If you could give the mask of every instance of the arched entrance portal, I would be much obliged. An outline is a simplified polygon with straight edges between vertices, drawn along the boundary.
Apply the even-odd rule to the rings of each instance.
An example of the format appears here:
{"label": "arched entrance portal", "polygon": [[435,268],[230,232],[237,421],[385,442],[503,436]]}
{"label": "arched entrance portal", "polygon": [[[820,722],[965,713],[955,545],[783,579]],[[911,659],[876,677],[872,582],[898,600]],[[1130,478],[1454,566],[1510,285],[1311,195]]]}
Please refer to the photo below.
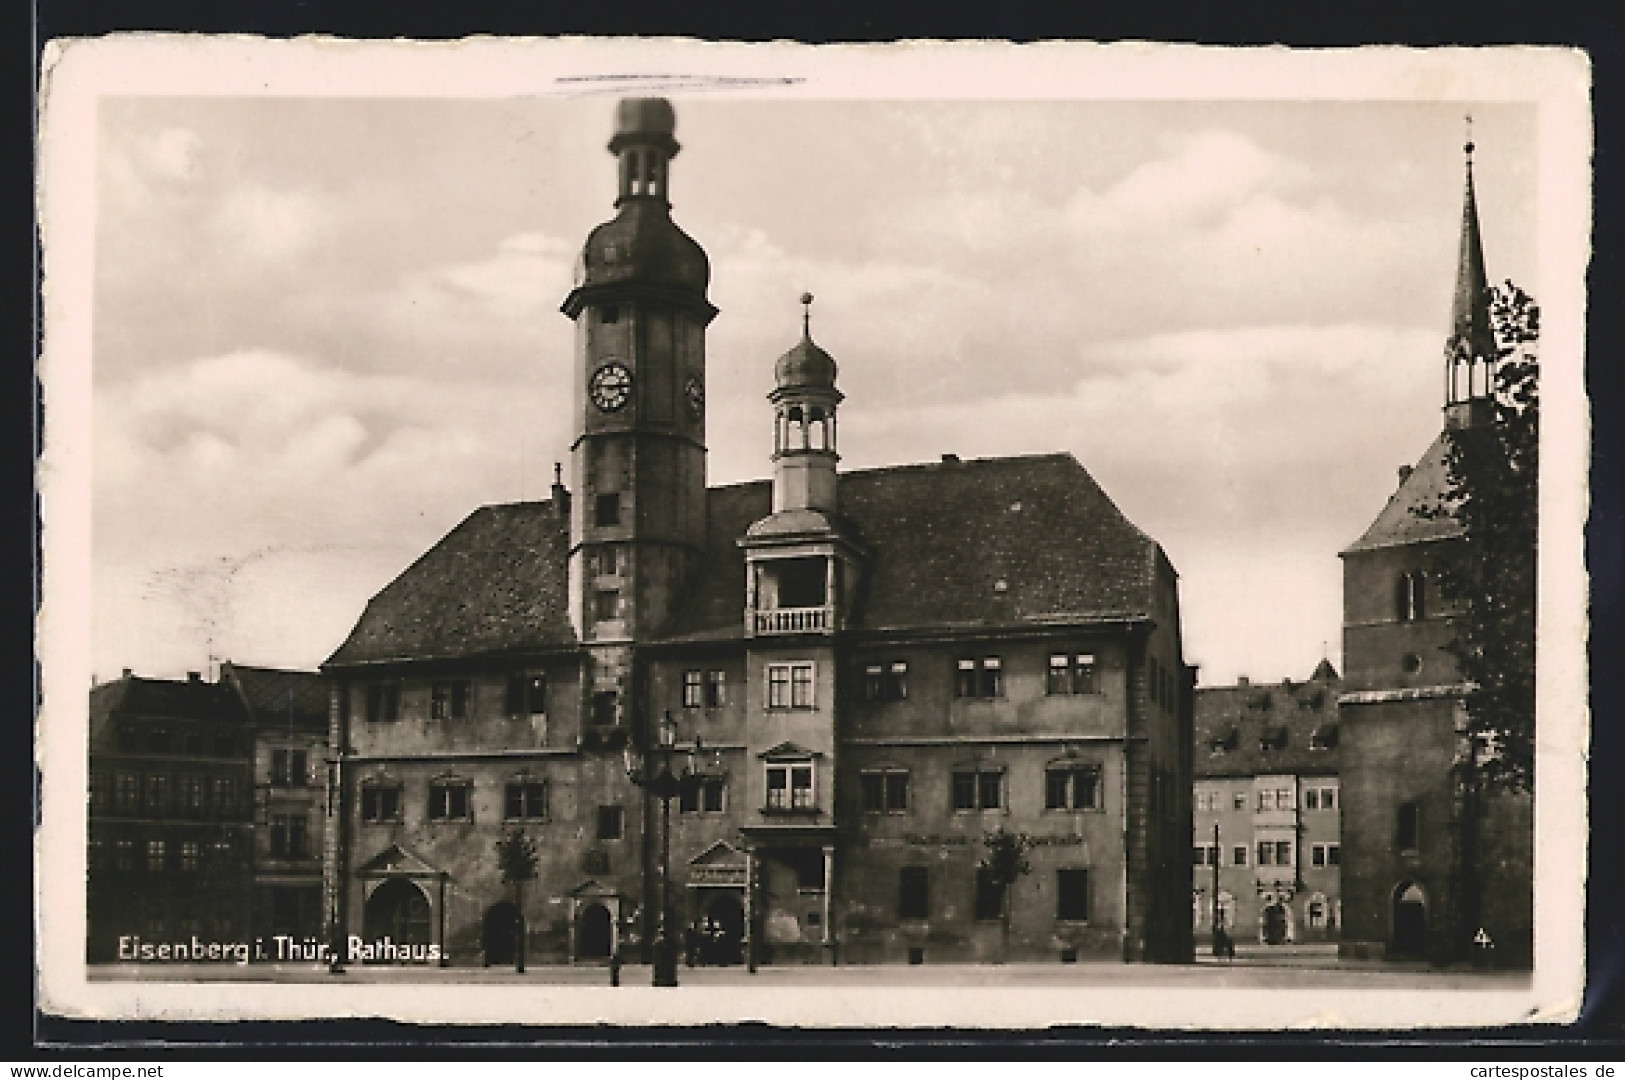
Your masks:
{"label": "arched entrance portal", "polygon": [[1394,889],[1392,915],[1392,952],[1399,955],[1421,955],[1425,950],[1427,925],[1426,896],[1422,888],[1414,883],[1403,882]]}
{"label": "arched entrance portal", "polygon": [[716,894],[707,905],[700,925],[699,962],[704,964],[725,965],[741,963],[743,959],[744,911],[741,897],[732,891],[723,891]]}
{"label": "arched entrance portal", "polygon": [[1278,901],[1266,906],[1262,914],[1261,936],[1266,945],[1279,945],[1285,942],[1287,935],[1287,917],[1285,909]]}
{"label": "arched entrance portal", "polygon": [[517,957],[517,949],[521,927],[521,917],[517,907],[512,902],[504,901],[492,906],[485,914],[482,931],[482,942],[485,966],[514,964]]}
{"label": "arched entrance portal", "polygon": [[576,944],[576,959],[581,960],[606,960],[610,958],[613,944],[613,934],[612,915],[602,903],[592,903],[584,908],[578,917]]}
{"label": "arched entrance portal", "polygon": [[388,937],[395,945],[427,945],[432,942],[429,900],[419,887],[405,878],[392,878],[380,884],[366,901],[364,913],[365,934],[370,941]]}

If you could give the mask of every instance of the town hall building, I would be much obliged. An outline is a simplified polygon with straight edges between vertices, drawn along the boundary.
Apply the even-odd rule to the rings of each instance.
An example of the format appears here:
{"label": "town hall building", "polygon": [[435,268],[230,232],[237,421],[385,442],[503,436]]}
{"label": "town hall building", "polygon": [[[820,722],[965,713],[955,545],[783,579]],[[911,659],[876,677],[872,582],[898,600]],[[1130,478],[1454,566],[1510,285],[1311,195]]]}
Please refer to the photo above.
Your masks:
{"label": "town hall building", "polygon": [[[706,478],[708,257],[670,218],[675,113],[663,99],[621,101],[609,149],[620,165],[615,218],[590,232],[562,312],[576,325],[569,485],[558,475],[549,500],[478,508],[376,596],[327,663],[335,786],[325,888],[333,938],[421,945],[452,965],[511,963],[519,946],[537,964],[647,959],[657,938],[681,944],[699,962],[767,964],[1112,959],[1189,961],[1193,670],[1183,661],[1177,576],[1159,544],[1133,525],[1068,453],[840,471],[838,363],[811,336],[810,306],[757,420],[772,479],[709,488]],[[1006,884],[988,870],[989,838],[1001,833],[1026,839],[1025,871]],[[504,882],[497,844],[519,832],[539,856],[533,881]]]}

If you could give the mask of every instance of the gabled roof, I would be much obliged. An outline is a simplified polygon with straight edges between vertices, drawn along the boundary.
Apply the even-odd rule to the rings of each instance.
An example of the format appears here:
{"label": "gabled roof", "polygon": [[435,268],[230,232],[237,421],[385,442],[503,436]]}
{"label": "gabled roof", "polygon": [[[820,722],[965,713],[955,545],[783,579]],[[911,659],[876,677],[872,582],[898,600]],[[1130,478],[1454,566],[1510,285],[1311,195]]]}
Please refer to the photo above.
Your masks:
{"label": "gabled roof", "polygon": [[321,676],[314,672],[256,667],[227,662],[222,664],[221,681],[236,685],[255,722],[263,726],[325,732],[328,722],[328,695]]}
{"label": "gabled roof", "polygon": [[[1338,772],[1337,738],[1339,678],[1321,678],[1322,668],[1330,671],[1330,664],[1324,662],[1309,681],[1197,688],[1195,698],[1193,761],[1196,777],[1245,776],[1276,773],[1330,774]],[[1313,747],[1312,741],[1330,745]]]}
{"label": "gabled roof", "polygon": [[439,875],[440,870],[398,844],[392,844],[358,868],[357,873],[363,876],[386,876],[399,874],[411,877],[430,877]]}
{"label": "gabled roof", "polygon": [[208,724],[239,724],[249,719],[241,701],[228,686],[200,680],[163,680],[126,675],[120,679],[93,687],[90,693],[90,737],[94,746],[118,718],[127,718],[154,721],[175,720],[200,722]]}
{"label": "gabled roof", "polygon": [[1346,549],[1343,554],[1455,537],[1462,533],[1458,522],[1449,515],[1428,515],[1421,512],[1439,509],[1443,496],[1449,488],[1448,457],[1450,446],[1449,432],[1442,431],[1415,466],[1401,482],[1383,509],[1361,537]]}
{"label": "gabled roof", "polygon": [[[1126,519],[1072,455],[1058,454],[896,467],[843,474],[839,481],[840,525],[872,552],[850,627],[860,630],[913,630],[1077,623],[1147,617],[1152,607],[1161,549]],[[349,637],[327,662],[333,665],[477,655],[571,646],[576,640],[567,616],[568,524],[544,502],[487,507],[475,512],[372,600]],[[737,542],[753,524],[771,513],[771,484],[758,481],[708,490],[707,533],[696,579],[662,639],[669,642],[726,640],[742,638],[746,564]]]}

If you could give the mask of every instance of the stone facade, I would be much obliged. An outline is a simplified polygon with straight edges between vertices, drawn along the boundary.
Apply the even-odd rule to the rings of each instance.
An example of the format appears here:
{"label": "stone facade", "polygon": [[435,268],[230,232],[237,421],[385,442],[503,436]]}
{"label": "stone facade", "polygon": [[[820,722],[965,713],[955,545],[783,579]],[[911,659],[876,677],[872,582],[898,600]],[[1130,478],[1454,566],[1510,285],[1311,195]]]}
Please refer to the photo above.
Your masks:
{"label": "stone facade", "polygon": [[[328,834],[327,913],[335,941],[408,943],[415,959],[457,964],[510,963],[519,934],[536,963],[645,958],[662,932],[697,962],[808,963],[1034,959],[1188,960],[1192,671],[1182,659],[1176,574],[1159,547],[1127,521],[1077,462],[1063,454],[838,473],[836,362],[811,340],[810,305],[801,340],[779,359],[761,430],[773,481],[706,488],[704,331],[712,316],[705,253],[670,221],[667,196],[675,119],[664,101],[621,103],[611,150],[621,162],[616,218],[591,232],[564,313],[578,325],[571,491],[558,482],[549,501],[479,509],[375,598],[327,666],[336,791]],[[989,837],[1002,831],[1030,838],[1029,870],[1004,891],[978,877]],[[495,845],[516,831],[532,838],[539,872],[523,889],[501,880]],[[669,803],[652,795],[670,777]]]}

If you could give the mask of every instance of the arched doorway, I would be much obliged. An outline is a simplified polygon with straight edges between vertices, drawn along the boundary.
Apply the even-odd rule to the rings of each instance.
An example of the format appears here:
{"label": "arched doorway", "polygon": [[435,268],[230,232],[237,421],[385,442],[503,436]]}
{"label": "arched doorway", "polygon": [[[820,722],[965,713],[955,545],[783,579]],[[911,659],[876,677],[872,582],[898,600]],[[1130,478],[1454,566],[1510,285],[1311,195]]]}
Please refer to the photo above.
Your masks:
{"label": "arched doorway", "polygon": [[611,913],[602,903],[592,903],[584,908],[578,917],[576,945],[576,959],[581,960],[606,960],[610,958],[613,945],[613,926]]}
{"label": "arched doorway", "polygon": [[707,906],[702,922],[702,930],[710,928],[701,945],[702,962],[719,965],[741,964],[743,958],[744,912],[741,897],[730,891],[718,893]]}
{"label": "arched doorway", "polygon": [[1287,916],[1284,906],[1277,901],[1265,907],[1261,916],[1261,936],[1266,945],[1279,945],[1285,942],[1287,935]]}
{"label": "arched doorway", "polygon": [[1427,923],[1426,900],[1425,892],[1418,884],[1403,882],[1396,886],[1393,895],[1391,952],[1400,955],[1420,955],[1425,951]]}
{"label": "arched doorway", "polygon": [[366,901],[364,913],[365,934],[370,941],[387,937],[396,945],[426,945],[432,942],[430,901],[419,887],[405,878],[392,878],[380,884]]}
{"label": "arched doorway", "polygon": [[504,901],[491,906],[484,918],[482,932],[482,943],[485,966],[513,964],[516,960],[519,937],[521,931],[521,917],[518,908],[512,902]]}

